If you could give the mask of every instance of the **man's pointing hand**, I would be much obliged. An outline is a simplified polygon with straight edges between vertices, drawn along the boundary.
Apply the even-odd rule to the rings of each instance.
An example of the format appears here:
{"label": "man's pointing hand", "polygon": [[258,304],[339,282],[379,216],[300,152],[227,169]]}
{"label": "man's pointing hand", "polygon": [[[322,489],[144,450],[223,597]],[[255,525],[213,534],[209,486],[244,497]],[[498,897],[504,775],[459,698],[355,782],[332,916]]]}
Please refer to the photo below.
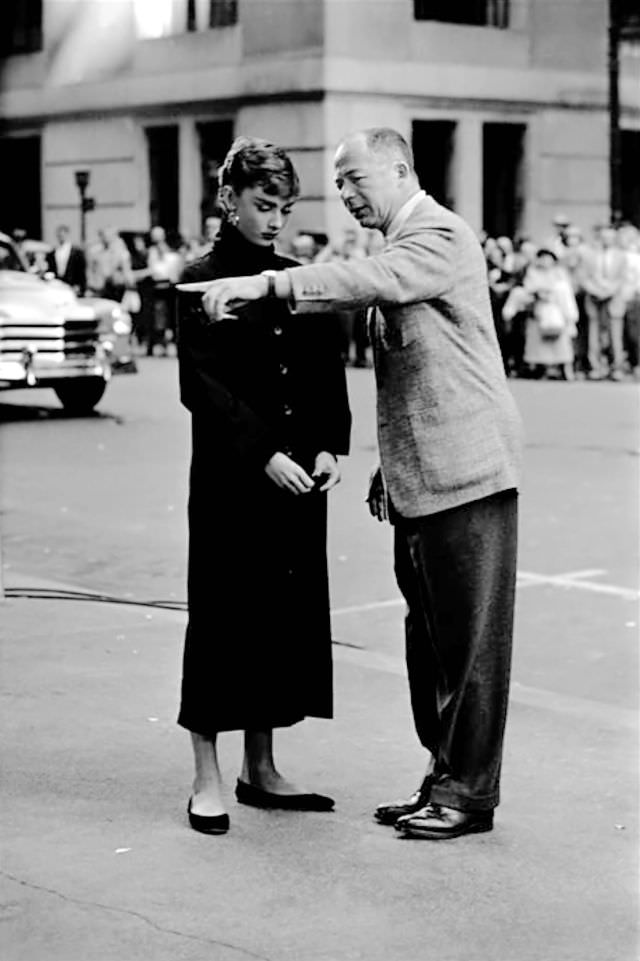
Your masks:
{"label": "man's pointing hand", "polygon": [[226,278],[217,280],[210,284],[202,298],[203,309],[214,322],[235,317],[233,310],[249,302],[263,298],[267,294],[268,282],[266,277],[260,275]]}
{"label": "man's pointing hand", "polygon": [[249,302],[257,300],[266,296],[268,289],[268,277],[261,275],[248,276],[223,278],[213,281],[206,281],[178,284],[177,289],[184,292],[193,293],[202,293],[202,307],[213,322],[235,317],[233,310]]}

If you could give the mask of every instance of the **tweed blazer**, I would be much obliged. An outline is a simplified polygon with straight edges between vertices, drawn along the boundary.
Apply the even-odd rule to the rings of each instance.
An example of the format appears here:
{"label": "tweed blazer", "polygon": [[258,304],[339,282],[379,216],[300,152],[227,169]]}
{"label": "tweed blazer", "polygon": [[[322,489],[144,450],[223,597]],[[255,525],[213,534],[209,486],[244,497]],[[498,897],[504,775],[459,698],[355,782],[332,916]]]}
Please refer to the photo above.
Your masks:
{"label": "tweed blazer", "polygon": [[419,201],[380,254],[360,260],[288,268],[294,312],[305,313],[357,306],[378,308],[372,332],[377,390],[377,429],[382,469],[393,506],[402,516],[417,517],[442,511],[518,486],[522,444],[520,420],[503,369],[491,311],[484,255],[472,229],[458,216],[426,195]]}

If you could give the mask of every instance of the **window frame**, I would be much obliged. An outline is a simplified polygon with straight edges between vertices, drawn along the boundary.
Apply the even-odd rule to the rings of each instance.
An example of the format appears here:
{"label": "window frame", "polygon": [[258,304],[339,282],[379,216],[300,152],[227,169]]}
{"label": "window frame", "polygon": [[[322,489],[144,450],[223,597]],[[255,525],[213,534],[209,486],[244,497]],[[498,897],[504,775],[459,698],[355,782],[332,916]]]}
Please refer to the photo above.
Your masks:
{"label": "window frame", "polygon": [[413,10],[414,20],[421,22],[437,22],[460,26],[490,27],[496,29],[509,29],[511,19],[511,0],[413,0]]}

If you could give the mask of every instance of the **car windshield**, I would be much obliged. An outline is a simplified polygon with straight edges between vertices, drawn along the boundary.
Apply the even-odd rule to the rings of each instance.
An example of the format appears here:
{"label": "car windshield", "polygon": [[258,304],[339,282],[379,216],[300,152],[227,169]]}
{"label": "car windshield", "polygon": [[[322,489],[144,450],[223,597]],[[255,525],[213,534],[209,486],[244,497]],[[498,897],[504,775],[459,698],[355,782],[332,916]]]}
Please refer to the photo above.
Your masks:
{"label": "car windshield", "polygon": [[8,270],[24,272],[24,266],[14,249],[2,240],[0,240],[0,271]]}

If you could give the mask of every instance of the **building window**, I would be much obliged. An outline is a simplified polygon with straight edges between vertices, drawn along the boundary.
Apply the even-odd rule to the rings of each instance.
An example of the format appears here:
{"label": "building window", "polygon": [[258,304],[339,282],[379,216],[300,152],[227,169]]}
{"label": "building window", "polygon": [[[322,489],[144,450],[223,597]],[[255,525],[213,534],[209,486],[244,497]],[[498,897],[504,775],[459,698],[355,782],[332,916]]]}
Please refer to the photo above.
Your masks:
{"label": "building window", "polygon": [[500,236],[515,237],[520,233],[524,203],[525,179],[525,145],[527,129],[525,124],[490,122],[483,124],[483,227],[490,236],[496,237]]}
{"label": "building window", "polygon": [[200,146],[202,184],[201,197],[201,220],[203,224],[207,217],[218,213],[218,173],[233,140],[234,129],[232,120],[219,120],[197,124]]}
{"label": "building window", "polygon": [[416,20],[428,20],[479,26],[487,26],[504,29],[509,27],[510,0],[453,0],[414,0],[414,16]]}
{"label": "building window", "polygon": [[622,39],[633,41],[640,41],[640,7],[637,0],[618,0],[617,12],[619,28],[620,28]]}
{"label": "building window", "polygon": [[440,120],[424,121],[419,120],[412,123],[412,147],[414,155],[415,169],[422,187],[441,204],[450,208],[454,207],[451,186],[452,163],[456,122]]}
{"label": "building window", "polygon": [[187,30],[192,32],[233,25],[237,23],[238,17],[238,5],[237,0],[187,0]]}
{"label": "building window", "polygon": [[43,49],[43,33],[42,29],[43,9],[42,0],[4,0],[0,17],[0,55],[10,55],[36,52]]}
{"label": "building window", "polygon": [[622,211],[623,218],[640,228],[640,183],[637,172],[640,168],[640,130],[622,130],[621,135],[621,177]]}
{"label": "building window", "polygon": [[0,191],[0,223],[6,232],[19,228],[24,229],[30,238],[42,238],[41,203],[41,136],[0,137],[0,182],[12,188]]}
{"label": "building window", "polygon": [[142,38],[154,38],[167,37],[186,32],[202,32],[214,28],[236,25],[238,18],[238,0],[133,0],[138,35]]}
{"label": "building window", "polygon": [[174,13],[172,0],[134,0],[134,11],[138,35],[142,39],[154,39],[169,36],[174,32]]}
{"label": "building window", "polygon": [[211,0],[210,5],[210,14],[209,25],[213,28],[234,25],[238,20],[237,0]]}
{"label": "building window", "polygon": [[150,192],[149,214],[151,226],[159,225],[169,232],[177,232],[179,222],[179,160],[178,129],[177,125],[152,126],[146,129],[148,152]]}

